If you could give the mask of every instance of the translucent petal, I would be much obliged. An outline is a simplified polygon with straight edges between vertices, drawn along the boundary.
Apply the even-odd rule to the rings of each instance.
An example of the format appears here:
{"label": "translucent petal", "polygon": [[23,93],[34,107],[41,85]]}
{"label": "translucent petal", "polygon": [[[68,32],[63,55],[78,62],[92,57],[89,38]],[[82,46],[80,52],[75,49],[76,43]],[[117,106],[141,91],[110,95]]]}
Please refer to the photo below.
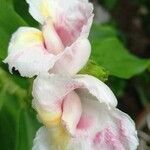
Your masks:
{"label": "translucent petal", "polygon": [[80,71],[84,66],[87,62],[90,56],[91,50],[91,46],[88,40],[84,38],[85,39],[79,39],[69,47],[67,47],[64,51],[64,52],[62,56],[55,64],[52,70],[50,70],[50,73],[54,73],[65,74],[74,75]]}
{"label": "translucent petal", "polygon": [[27,1],[29,5],[29,11],[33,17],[34,18],[39,22],[42,24],[44,24],[44,23],[49,16],[52,20],[54,24],[56,30],[64,46],[69,46],[78,39],[79,36],[83,35],[87,37],[89,33],[91,26],[91,25],[93,18],[93,13],[92,15],[93,9],[93,5],[86,0],[70,0],[72,1],[64,0],[37,0],[39,1],[31,0],[27,0]]}
{"label": "translucent petal", "polygon": [[9,64],[9,70],[11,71],[13,67],[20,72],[21,76],[30,77],[34,77],[32,76],[37,75],[42,72],[46,72],[51,68],[52,68],[54,64],[58,59],[56,56],[51,54],[45,49],[44,44],[44,40],[41,31],[37,29],[28,27],[21,27],[14,33],[11,40],[9,44],[8,55],[4,62]]}
{"label": "translucent petal", "polygon": [[[94,77],[89,75],[77,75],[74,77],[75,81],[79,82],[79,83],[84,85],[84,89],[85,87],[91,94],[97,98],[97,101],[98,99],[100,103],[104,103],[108,105],[108,106],[112,106],[116,107],[117,105],[117,100],[115,96],[111,90],[106,84]],[[86,91],[85,94],[87,93]]]}

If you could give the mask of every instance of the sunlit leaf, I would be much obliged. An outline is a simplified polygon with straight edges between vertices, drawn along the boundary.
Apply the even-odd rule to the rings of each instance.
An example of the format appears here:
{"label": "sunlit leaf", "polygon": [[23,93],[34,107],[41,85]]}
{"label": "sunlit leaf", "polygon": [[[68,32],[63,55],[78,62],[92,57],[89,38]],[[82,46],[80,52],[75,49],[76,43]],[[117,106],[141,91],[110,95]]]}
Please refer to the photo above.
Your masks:
{"label": "sunlit leaf", "polygon": [[96,64],[94,61],[90,60],[87,64],[79,73],[82,74],[86,74],[91,75],[101,80],[102,81],[106,81],[108,78],[108,71],[107,71],[102,67]]}
{"label": "sunlit leaf", "polygon": [[[127,79],[132,77],[143,72],[144,71],[149,67],[150,61],[146,59],[142,59],[130,54],[120,41],[118,40],[116,35],[114,34],[113,30],[107,30],[100,26],[98,30],[98,27],[96,30],[94,27],[90,37],[92,46],[92,59],[98,63],[100,65],[108,70],[110,74],[118,77]],[[100,33],[102,32],[103,34]]]}

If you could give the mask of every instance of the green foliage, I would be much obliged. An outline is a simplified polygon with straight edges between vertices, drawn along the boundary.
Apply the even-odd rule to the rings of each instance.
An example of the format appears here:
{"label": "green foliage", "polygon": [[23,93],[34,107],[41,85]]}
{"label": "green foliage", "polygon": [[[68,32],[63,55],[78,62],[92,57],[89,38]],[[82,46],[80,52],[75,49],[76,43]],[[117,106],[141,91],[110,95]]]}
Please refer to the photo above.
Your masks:
{"label": "green foliage", "polygon": [[20,109],[19,116],[17,125],[17,137],[16,142],[17,140],[16,146],[16,150],[30,150],[33,144],[33,140],[36,132],[39,127],[38,123],[37,122],[36,116],[34,115],[32,111],[29,111],[29,109],[22,109],[21,111]]}
{"label": "green foliage", "polygon": [[127,85],[128,81],[127,83],[127,80],[119,78],[113,76],[112,75],[109,79],[108,83],[107,83],[112,90],[115,94],[117,97],[118,98],[122,98],[123,97],[125,93],[125,89]]}
{"label": "green foliage", "polygon": [[28,23],[28,25],[36,27],[34,26],[38,26],[38,24],[32,17],[29,13],[28,10],[28,3],[27,5],[26,0],[13,0],[14,8],[17,13]]}
{"label": "green foliage", "polygon": [[1,149],[10,150],[26,150],[31,149],[32,145],[33,139],[38,128],[39,128],[39,124],[36,119],[36,116],[34,112],[31,108],[31,94],[29,90],[27,89],[30,89],[30,85],[28,81],[20,77],[10,75],[1,68],[0,69],[0,136],[0,143]]}
{"label": "green foliage", "polygon": [[82,74],[86,74],[94,76],[104,82],[107,81],[108,77],[108,71],[107,71],[102,67],[96,64],[94,61],[90,60],[89,60],[85,67],[78,73]]}
{"label": "green foliage", "polygon": [[110,10],[114,9],[114,8],[116,5],[118,1],[119,0],[99,0],[101,4],[102,3],[104,6],[105,7]]}
{"label": "green foliage", "polygon": [[123,45],[118,39],[117,36],[111,27],[107,28],[100,26],[94,25],[92,29],[91,35],[90,38],[92,46],[92,59],[98,63],[100,65],[105,68],[109,71],[110,75],[116,76],[118,77],[127,79],[132,77],[143,72],[144,71],[149,67],[150,63],[150,61],[146,59],[141,59],[129,53]]}
{"label": "green foliage", "polygon": [[0,60],[1,60],[6,56],[7,52],[8,43],[11,36],[14,31],[17,30],[18,27],[27,25],[25,21],[16,13],[13,7],[13,5],[12,0],[0,0],[0,40],[1,38],[0,43]]}
{"label": "green foliage", "polygon": [[[0,63],[0,149],[7,150],[30,150],[32,146],[33,138],[35,135],[35,133],[39,127],[39,124],[36,118],[36,116],[34,112],[31,108],[31,99],[32,101],[30,87],[31,86],[30,81],[24,78],[22,78],[17,75],[13,75],[9,74],[8,69],[6,72],[5,69],[6,67]],[[24,20],[20,15],[18,15],[14,9],[14,1],[10,0],[0,0],[0,61],[1,61],[6,57],[7,53],[7,51],[8,43],[12,34],[18,27],[23,26],[27,26],[27,24]]]}
{"label": "green foliage", "polygon": [[135,81],[135,86],[138,93],[138,95],[140,98],[141,102],[143,106],[148,108],[150,103],[150,91],[149,93],[150,89],[150,80],[149,76],[150,78],[150,73],[148,72],[146,72],[140,76],[137,77]]}
{"label": "green foliage", "polygon": [[[93,43],[96,39],[96,41],[100,41],[107,38],[112,37],[116,37],[117,36],[117,32],[112,26],[108,25],[103,25],[93,24],[90,34],[90,41]],[[92,47],[93,52],[94,51],[94,47]],[[94,46],[93,44],[92,46]]]}

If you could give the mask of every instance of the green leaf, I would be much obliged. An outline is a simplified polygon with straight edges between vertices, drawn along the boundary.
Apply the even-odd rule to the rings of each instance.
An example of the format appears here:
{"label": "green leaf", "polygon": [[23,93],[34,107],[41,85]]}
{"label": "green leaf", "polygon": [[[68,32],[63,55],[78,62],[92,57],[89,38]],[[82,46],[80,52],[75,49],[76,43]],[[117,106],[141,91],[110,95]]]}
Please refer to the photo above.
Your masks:
{"label": "green leaf", "polygon": [[[6,72],[0,67],[0,82],[2,86],[2,90],[4,89],[5,91],[11,94],[14,94],[20,98],[25,98],[27,95],[27,91],[21,87],[12,80],[12,76]],[[21,79],[21,78],[20,79],[21,81],[25,82],[22,80]],[[19,78],[17,78],[18,79],[19,81]]]}
{"label": "green leaf", "polygon": [[[32,146],[33,139],[37,130],[40,126],[36,118],[36,114],[35,113],[31,108],[31,93],[26,93],[29,91],[24,89],[21,85],[12,80],[12,79],[7,72],[6,72],[0,68],[0,119],[0,143],[1,149],[8,150],[30,150]],[[28,98],[30,101],[30,103],[28,103]],[[17,79],[24,81],[20,78]]]}
{"label": "green leaf", "polygon": [[[12,75],[5,70],[6,66],[0,63],[0,149],[7,150],[31,150],[32,146],[33,139],[38,128],[39,128],[39,124],[36,118],[36,114],[31,107],[31,86],[30,81],[26,79],[18,76],[16,73]],[[25,1],[11,0],[0,0],[0,56],[0,61],[6,57],[7,53],[7,49],[9,41],[13,33],[21,26],[25,26],[29,25],[25,21],[30,22],[30,17],[28,14],[26,17],[27,8],[27,4],[24,8]],[[24,21],[21,16],[26,16]],[[34,19],[31,23],[32,24],[34,23]]]}
{"label": "green leaf", "polygon": [[92,56],[95,60],[109,71],[111,75],[113,75],[122,78],[130,78],[136,75],[141,73],[146,70],[149,64],[149,60],[144,59],[140,59],[130,54],[123,46],[120,42],[120,41],[115,38],[107,38],[109,39],[101,40],[103,41],[92,43],[96,46],[94,46],[94,50]]}
{"label": "green leaf", "polygon": [[150,61],[147,59],[141,59],[129,53],[119,40],[117,39],[117,35],[113,29],[108,29],[102,26],[96,27],[96,29],[95,26],[91,29],[95,31],[93,31],[91,32],[90,39],[92,46],[92,57],[90,57],[100,65],[108,70],[110,74],[111,75],[126,79],[130,78],[136,75],[141,73],[146,70],[149,66]]}
{"label": "green leaf", "polygon": [[116,5],[118,1],[119,0],[104,0],[104,4],[107,9],[112,10]]}
{"label": "green leaf", "polygon": [[16,148],[14,149],[19,150],[29,150],[31,149],[33,144],[33,140],[35,136],[36,132],[39,127],[39,123],[38,125],[37,120],[35,114],[31,111],[23,109],[22,109],[19,114],[19,117],[17,125],[17,133],[16,144]]}
{"label": "green leaf", "polygon": [[[26,1],[27,0],[13,0],[14,8],[17,13],[31,26],[34,27],[39,26],[38,22],[34,20],[34,19],[30,14],[28,8],[29,10],[29,6]],[[23,8],[23,12],[22,10]]]}
{"label": "green leaf", "polygon": [[111,26],[109,25],[105,25],[93,24],[91,29],[90,36],[89,38],[91,42],[97,41],[98,39],[98,41],[111,37],[116,37],[117,36],[117,32],[116,29],[115,29]]}
{"label": "green leaf", "polygon": [[82,74],[86,74],[94,76],[102,81],[106,81],[108,78],[108,72],[102,67],[96,64],[94,61],[90,60],[87,64],[79,73]]}
{"label": "green leaf", "polygon": [[13,32],[17,30],[18,27],[23,26],[27,26],[27,24],[15,11],[13,7],[13,3],[12,0],[0,0],[0,40],[1,38],[0,43],[0,61],[4,59],[6,57],[8,44],[9,41]]}
{"label": "green leaf", "polygon": [[20,103],[20,99],[17,97],[6,92],[5,92],[1,95],[1,92],[0,94],[0,101],[4,99],[4,103],[0,110],[0,145],[1,149],[8,150],[30,150],[32,147],[33,138],[35,137],[36,132],[40,125],[39,124],[37,121],[35,113],[27,107],[26,107]]}
{"label": "green leaf", "polygon": [[[16,133],[15,124],[16,124],[14,119],[15,119],[13,115],[11,115],[13,114],[9,112],[6,107],[3,107],[0,111],[0,148],[3,150],[11,150],[9,149],[14,150],[15,148],[15,142],[14,140],[16,137],[15,131]],[[3,96],[4,101],[6,101],[6,97]],[[0,96],[0,101],[2,100]],[[13,99],[10,96],[11,100]]]}
{"label": "green leaf", "polygon": [[15,148],[16,130],[16,125],[17,121],[18,113],[20,109],[20,106],[18,102],[19,102],[17,97],[6,92],[1,89],[0,90],[0,101],[3,101],[3,105],[1,105],[0,112],[0,144],[1,149],[8,150],[14,150]]}
{"label": "green leaf", "polygon": [[117,77],[111,76],[109,79],[108,83],[107,83],[109,87],[110,87],[117,97],[118,98],[122,98],[123,94],[124,96],[126,85],[127,87],[127,82],[128,84],[127,80],[118,78]]}

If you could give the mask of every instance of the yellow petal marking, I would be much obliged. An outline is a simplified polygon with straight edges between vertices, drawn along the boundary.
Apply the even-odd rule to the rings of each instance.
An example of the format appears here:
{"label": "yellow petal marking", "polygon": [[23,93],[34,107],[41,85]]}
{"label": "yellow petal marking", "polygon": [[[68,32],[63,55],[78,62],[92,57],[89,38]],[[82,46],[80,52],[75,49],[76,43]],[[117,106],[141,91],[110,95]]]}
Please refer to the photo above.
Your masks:
{"label": "yellow petal marking", "polygon": [[38,113],[39,117],[42,122],[49,130],[49,138],[51,145],[49,146],[53,148],[51,149],[57,149],[66,150],[67,148],[68,143],[70,138],[71,138],[69,133],[67,131],[62,124],[61,119],[62,114],[58,112],[57,113],[55,112],[51,112],[45,111],[41,109],[39,110],[38,108]]}
{"label": "yellow petal marking", "polygon": [[50,112],[42,110],[38,110],[40,109],[36,110],[38,111],[38,114],[40,119],[44,125],[48,128],[50,128],[54,126],[59,124],[61,120],[61,113],[57,112],[58,113],[54,112]]}
{"label": "yellow petal marking", "polygon": [[39,44],[43,43],[44,38],[43,37],[42,32],[38,31],[25,31],[21,33],[16,36],[14,40],[11,41],[12,45],[13,45],[13,49],[16,49],[14,48],[18,49],[26,47],[31,47],[32,45]]}
{"label": "yellow petal marking", "polygon": [[48,6],[49,5],[47,1],[45,0],[43,0],[41,4],[39,6],[39,10],[44,18],[46,19],[47,17],[51,17],[51,11]]}
{"label": "yellow petal marking", "polygon": [[58,124],[58,125],[50,129],[49,132],[50,142],[52,149],[57,149],[66,150],[67,148],[67,146],[71,137],[63,126],[62,124]]}
{"label": "yellow petal marking", "polygon": [[41,42],[43,41],[43,37],[42,32],[27,32],[18,37],[18,41],[26,43],[30,43]]}

